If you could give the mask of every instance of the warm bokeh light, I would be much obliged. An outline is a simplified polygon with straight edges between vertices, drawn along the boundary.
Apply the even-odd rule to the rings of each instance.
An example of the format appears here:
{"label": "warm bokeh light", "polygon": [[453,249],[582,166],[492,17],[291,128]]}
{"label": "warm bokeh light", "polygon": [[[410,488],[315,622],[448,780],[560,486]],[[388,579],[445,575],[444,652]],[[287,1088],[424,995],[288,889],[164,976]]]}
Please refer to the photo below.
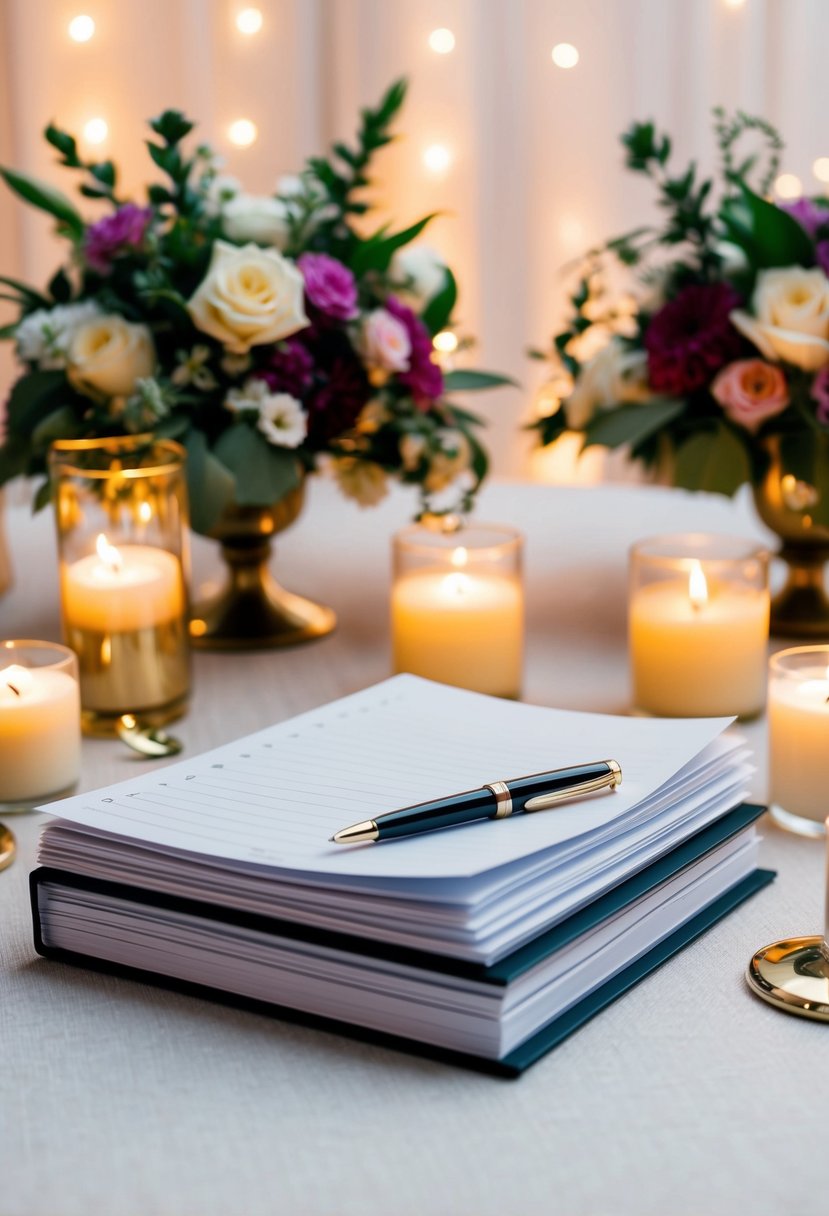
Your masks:
{"label": "warm bokeh light", "polygon": [[78,43],[83,43],[89,41],[94,35],[96,27],[93,18],[87,15],[81,15],[74,17],[70,22],[68,28],[68,32],[71,39]]}
{"label": "warm bokeh light", "polygon": [[435,53],[442,54],[448,54],[455,48],[455,37],[452,31],[447,28],[437,28],[430,33],[428,41],[430,47]]}
{"label": "warm bokeh light", "polygon": [[557,44],[553,47],[551,55],[553,61],[556,66],[560,68],[567,69],[574,67],[579,61],[579,53],[577,49],[574,45],[565,42]]}
{"label": "warm bokeh light", "polygon": [[434,335],[433,344],[434,349],[442,353],[450,354],[456,351],[459,343],[457,335],[449,330],[443,330]]}
{"label": "warm bokeh light", "polygon": [[237,28],[242,34],[250,36],[256,34],[261,30],[263,23],[263,15],[260,9],[249,7],[241,10],[236,17],[236,24]]}
{"label": "warm bokeh light", "polygon": [[790,173],[782,173],[776,179],[774,185],[775,192],[780,198],[787,199],[798,199],[802,194],[802,184],[800,178],[794,174]]}
{"label": "warm bokeh light", "polygon": [[727,7],[736,8],[740,8],[745,4],[745,0],[724,0]]}
{"label": "warm bokeh light", "polygon": [[240,147],[248,147],[254,143],[258,135],[258,131],[255,123],[249,119],[243,118],[232,122],[228,129],[228,136],[231,142]]}
{"label": "warm bokeh light", "polygon": [[822,157],[818,157],[813,163],[812,167],[815,178],[822,182],[829,182],[829,157],[826,156]]}
{"label": "warm bokeh light", "polygon": [[451,153],[447,147],[441,144],[433,144],[426,148],[423,154],[423,160],[425,167],[432,172],[437,174],[445,172],[451,163],[452,157]]}
{"label": "warm bokeh light", "polygon": [[87,121],[83,128],[83,136],[86,142],[90,144],[97,145],[104,143],[108,137],[109,131],[108,123],[101,117],[96,117]]}

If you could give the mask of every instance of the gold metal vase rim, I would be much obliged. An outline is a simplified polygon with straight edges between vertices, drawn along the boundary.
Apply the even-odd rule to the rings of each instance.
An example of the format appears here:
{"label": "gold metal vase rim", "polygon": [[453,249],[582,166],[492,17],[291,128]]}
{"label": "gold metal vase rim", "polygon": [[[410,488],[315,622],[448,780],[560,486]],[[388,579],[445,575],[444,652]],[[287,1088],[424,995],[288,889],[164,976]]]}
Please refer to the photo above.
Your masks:
{"label": "gold metal vase rim", "polygon": [[[186,451],[182,445],[171,439],[154,437],[151,433],[131,436],[114,436],[101,439],[54,440],[50,448],[50,458],[59,453],[85,452],[99,450],[117,456],[119,452],[139,448],[144,441],[148,447],[168,453],[171,457],[166,463],[142,465],[130,468],[119,468],[117,472],[119,477],[134,479],[165,475],[180,469],[186,461]],[[82,468],[69,463],[60,462],[60,474],[81,477],[87,479],[105,479],[113,476],[113,469]]]}

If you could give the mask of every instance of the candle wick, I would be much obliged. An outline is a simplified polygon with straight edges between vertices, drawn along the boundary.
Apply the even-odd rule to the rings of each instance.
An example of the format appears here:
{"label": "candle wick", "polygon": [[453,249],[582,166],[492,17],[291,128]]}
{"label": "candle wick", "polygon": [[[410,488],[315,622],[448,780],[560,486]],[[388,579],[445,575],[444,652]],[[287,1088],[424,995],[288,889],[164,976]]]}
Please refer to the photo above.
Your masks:
{"label": "candle wick", "polygon": [[[7,686],[15,695],[19,697],[22,695],[19,689],[15,685],[10,682],[7,682]],[[829,700],[829,698],[826,699]]]}

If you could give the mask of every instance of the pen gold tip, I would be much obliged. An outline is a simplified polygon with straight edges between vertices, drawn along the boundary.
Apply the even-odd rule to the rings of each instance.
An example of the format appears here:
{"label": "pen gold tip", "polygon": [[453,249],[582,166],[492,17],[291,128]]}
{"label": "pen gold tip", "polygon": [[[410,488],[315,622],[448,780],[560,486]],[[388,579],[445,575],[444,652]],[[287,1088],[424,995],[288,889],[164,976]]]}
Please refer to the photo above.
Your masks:
{"label": "pen gold tip", "polygon": [[379,838],[379,831],[374,820],[366,820],[345,828],[337,832],[330,838],[333,843],[350,844],[375,841]]}

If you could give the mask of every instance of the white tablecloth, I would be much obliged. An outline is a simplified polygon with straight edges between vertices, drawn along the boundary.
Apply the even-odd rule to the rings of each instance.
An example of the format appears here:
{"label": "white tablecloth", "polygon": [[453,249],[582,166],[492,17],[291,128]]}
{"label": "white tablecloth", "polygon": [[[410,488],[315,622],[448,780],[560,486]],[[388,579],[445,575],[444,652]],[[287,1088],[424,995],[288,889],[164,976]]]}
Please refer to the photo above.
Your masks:
{"label": "white tablecloth", "polygon": [[[823,912],[823,848],[765,825],[764,863],[780,870],[778,880],[572,1037],[517,1082],[500,1081],[341,1038],[38,959],[33,949],[26,887],[39,824],[31,816],[14,820],[21,855],[0,881],[0,1216],[258,1216],[314,1214],[540,1214],[661,1216],[824,1209],[824,1139],[819,1092],[829,1060],[829,1027],[780,1015],[748,994],[741,976],[754,948],[790,934],[820,932]],[[529,616],[526,699],[553,705],[624,712],[628,703],[625,634],[626,550],[636,537],[671,530],[756,531],[748,505],[651,488],[572,489],[499,484],[483,495],[480,518],[513,522],[526,531]],[[387,615],[389,535],[406,520],[411,501],[398,493],[374,512],[361,512],[318,483],[302,521],[280,542],[276,568],[288,587],[332,602],[340,614],[339,632],[321,643],[283,653],[196,656],[193,710],[177,729],[193,753],[374,682],[388,675]],[[56,570],[50,518],[16,507],[7,515],[17,582],[0,604],[0,636],[58,637]],[[134,774],[136,761],[117,743],[90,740],[84,744],[84,789]],[[759,758],[755,796],[764,795],[764,722],[747,728]],[[218,572],[213,547],[199,542],[194,563],[198,579]]]}

